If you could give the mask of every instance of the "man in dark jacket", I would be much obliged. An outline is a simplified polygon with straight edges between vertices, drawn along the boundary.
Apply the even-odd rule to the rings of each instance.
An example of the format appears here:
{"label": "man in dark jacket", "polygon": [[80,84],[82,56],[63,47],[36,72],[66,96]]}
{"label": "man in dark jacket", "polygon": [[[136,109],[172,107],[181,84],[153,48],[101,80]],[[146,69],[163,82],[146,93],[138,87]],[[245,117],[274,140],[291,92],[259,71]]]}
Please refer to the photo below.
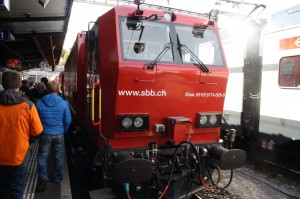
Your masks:
{"label": "man in dark jacket", "polygon": [[41,119],[44,129],[44,130],[39,138],[39,149],[37,158],[39,181],[36,191],[43,191],[46,187],[48,180],[47,163],[48,157],[52,147],[54,151],[55,161],[54,173],[53,180],[54,183],[60,183],[63,178],[64,151],[64,133],[67,132],[71,122],[71,115],[68,103],[64,100],[57,94],[59,90],[59,84],[54,81],[49,81],[47,87],[49,94],[44,96],[36,103],[37,109]]}
{"label": "man in dark jacket", "polygon": [[30,98],[30,100],[36,104],[36,102],[44,96],[48,94],[47,88],[46,87],[44,83],[42,82],[40,82],[36,84],[34,88],[30,90],[29,94]]}
{"label": "man in dark jacket", "polygon": [[3,199],[10,198],[19,199],[23,199],[23,196],[26,184],[26,180],[27,166],[30,155],[29,152],[29,141],[30,137],[38,136],[43,130],[42,124],[36,108],[34,104],[26,98],[22,96],[22,92],[18,91],[21,84],[20,75],[16,72],[13,71],[3,72],[3,76],[2,83],[5,90],[0,92],[0,198]]}
{"label": "man in dark jacket", "polygon": [[22,85],[19,89],[21,91],[22,91],[24,97],[25,97],[29,99],[30,99],[30,91],[29,86],[30,88],[30,84],[29,80],[25,79],[21,81]]}

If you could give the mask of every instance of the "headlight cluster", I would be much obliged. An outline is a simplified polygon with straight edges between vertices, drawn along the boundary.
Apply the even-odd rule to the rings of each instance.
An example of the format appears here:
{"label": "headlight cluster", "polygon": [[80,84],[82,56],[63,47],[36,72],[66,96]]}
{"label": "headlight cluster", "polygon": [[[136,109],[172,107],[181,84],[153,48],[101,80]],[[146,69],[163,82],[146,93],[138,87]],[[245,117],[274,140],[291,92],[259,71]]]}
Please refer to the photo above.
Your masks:
{"label": "headlight cluster", "polygon": [[221,118],[221,113],[198,113],[198,118],[197,116],[198,121],[197,126],[199,128],[203,128],[218,127],[220,126]]}
{"label": "headlight cluster", "polygon": [[144,131],[148,131],[149,129],[149,115],[147,114],[128,114],[124,115],[118,115],[118,121],[119,131],[126,132]]}

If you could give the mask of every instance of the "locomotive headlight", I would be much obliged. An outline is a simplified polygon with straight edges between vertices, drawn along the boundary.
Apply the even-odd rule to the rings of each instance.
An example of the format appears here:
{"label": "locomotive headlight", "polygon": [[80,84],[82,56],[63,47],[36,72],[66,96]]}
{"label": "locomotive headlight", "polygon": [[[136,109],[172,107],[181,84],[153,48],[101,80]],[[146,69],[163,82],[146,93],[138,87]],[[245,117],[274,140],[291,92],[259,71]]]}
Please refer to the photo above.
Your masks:
{"label": "locomotive headlight", "polygon": [[127,117],[123,119],[122,122],[122,126],[127,129],[132,126],[133,121],[131,120],[133,119]]}
{"label": "locomotive headlight", "polygon": [[197,128],[207,128],[216,127],[220,127],[221,117],[221,113],[211,112],[213,113],[207,112],[205,113],[198,113],[197,116],[198,119]]}
{"label": "locomotive headlight", "polygon": [[145,132],[149,130],[150,117],[149,114],[122,114],[118,115],[118,131],[121,132]]}
{"label": "locomotive headlight", "polygon": [[218,120],[216,115],[211,115],[209,119],[209,121],[211,125],[215,125],[217,123],[217,119]]}
{"label": "locomotive headlight", "polygon": [[134,125],[135,127],[140,128],[143,124],[143,119],[140,117],[136,117],[134,121]]}
{"label": "locomotive headlight", "polygon": [[208,120],[206,115],[202,115],[200,118],[200,123],[201,125],[205,125],[207,123],[207,119]]}

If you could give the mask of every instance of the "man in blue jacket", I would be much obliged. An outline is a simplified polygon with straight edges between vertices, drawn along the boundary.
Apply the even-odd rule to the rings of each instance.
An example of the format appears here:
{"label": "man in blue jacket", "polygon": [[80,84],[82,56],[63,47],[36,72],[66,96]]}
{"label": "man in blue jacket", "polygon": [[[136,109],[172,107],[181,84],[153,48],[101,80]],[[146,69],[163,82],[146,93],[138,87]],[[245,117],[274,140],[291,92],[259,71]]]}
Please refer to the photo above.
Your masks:
{"label": "man in blue jacket", "polygon": [[49,153],[53,147],[55,163],[53,181],[55,183],[60,183],[63,178],[64,151],[64,133],[67,132],[71,122],[71,115],[68,103],[62,98],[58,95],[59,89],[59,84],[54,81],[49,81],[47,88],[49,94],[44,96],[38,102],[37,100],[36,106],[42,122],[44,130],[43,131],[39,138],[39,149],[37,157],[38,172],[39,180],[36,191],[43,191],[46,187],[48,180],[47,164]]}

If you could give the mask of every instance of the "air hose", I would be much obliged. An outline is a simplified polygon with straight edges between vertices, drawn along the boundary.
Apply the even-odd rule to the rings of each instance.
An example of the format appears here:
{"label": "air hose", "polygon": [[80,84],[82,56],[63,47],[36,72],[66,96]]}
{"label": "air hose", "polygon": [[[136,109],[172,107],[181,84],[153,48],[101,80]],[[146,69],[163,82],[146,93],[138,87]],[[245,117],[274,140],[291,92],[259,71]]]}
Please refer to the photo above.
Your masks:
{"label": "air hose", "polygon": [[159,197],[158,199],[162,199],[169,187],[174,171],[175,165],[175,161],[177,152],[180,146],[185,143],[189,143],[186,141],[182,141],[182,142],[178,144],[175,150],[173,157],[172,167],[171,170],[167,184],[164,189],[162,193]]}

